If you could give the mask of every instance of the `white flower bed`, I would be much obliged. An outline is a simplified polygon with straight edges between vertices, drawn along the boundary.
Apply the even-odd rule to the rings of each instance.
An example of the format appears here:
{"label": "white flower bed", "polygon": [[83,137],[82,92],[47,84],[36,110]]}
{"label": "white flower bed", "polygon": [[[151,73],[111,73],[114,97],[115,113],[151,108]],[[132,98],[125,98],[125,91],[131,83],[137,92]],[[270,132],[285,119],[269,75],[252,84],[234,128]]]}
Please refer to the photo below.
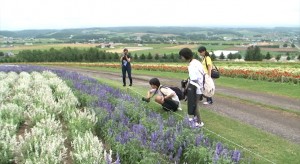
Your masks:
{"label": "white flower bed", "polygon": [[[72,149],[70,154],[74,163],[105,163],[107,156],[111,162],[111,152],[107,155],[102,144],[97,137],[93,135],[92,131],[97,121],[95,113],[85,109],[81,111],[76,108],[79,103],[72,91],[65,83],[53,73],[48,71],[41,72],[43,73],[34,72],[30,73],[22,72],[19,74],[12,72],[6,73],[0,72],[0,155],[0,163],[8,163],[14,161],[18,163],[63,163],[67,156],[67,149],[65,146],[68,134],[72,134],[71,139]],[[23,135],[18,135],[19,125],[25,122],[28,127]],[[63,121],[69,132],[63,131],[60,114],[66,116]]]}

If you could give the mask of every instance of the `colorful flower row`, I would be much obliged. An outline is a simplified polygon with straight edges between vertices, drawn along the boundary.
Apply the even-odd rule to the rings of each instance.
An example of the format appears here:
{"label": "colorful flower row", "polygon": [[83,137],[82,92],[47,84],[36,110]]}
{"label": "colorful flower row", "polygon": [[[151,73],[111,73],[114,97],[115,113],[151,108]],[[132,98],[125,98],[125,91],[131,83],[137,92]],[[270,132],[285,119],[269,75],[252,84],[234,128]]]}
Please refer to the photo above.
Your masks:
{"label": "colorful flower row", "polygon": [[[220,67],[218,68],[220,72],[221,76],[237,78],[243,78],[255,80],[260,80],[274,82],[288,82],[296,84],[300,84],[300,69],[298,68],[274,68],[252,67],[241,67],[243,66],[238,67],[234,66],[236,67]],[[134,64],[133,63],[132,68],[138,70],[160,71],[175,72],[187,72],[187,66],[180,65],[152,64]],[[120,64],[116,63],[57,63],[55,64],[71,65],[78,66],[99,67],[116,68],[120,68]]]}

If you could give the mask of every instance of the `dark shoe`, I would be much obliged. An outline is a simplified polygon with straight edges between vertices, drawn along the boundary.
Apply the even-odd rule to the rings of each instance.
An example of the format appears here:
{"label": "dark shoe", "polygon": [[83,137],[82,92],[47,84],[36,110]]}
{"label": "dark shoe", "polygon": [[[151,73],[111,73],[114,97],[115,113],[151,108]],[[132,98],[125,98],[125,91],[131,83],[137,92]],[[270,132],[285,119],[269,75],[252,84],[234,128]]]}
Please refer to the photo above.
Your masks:
{"label": "dark shoe", "polygon": [[132,84],[129,84],[129,86],[132,86]]}
{"label": "dark shoe", "polygon": [[126,85],[127,84],[123,84],[124,88]]}

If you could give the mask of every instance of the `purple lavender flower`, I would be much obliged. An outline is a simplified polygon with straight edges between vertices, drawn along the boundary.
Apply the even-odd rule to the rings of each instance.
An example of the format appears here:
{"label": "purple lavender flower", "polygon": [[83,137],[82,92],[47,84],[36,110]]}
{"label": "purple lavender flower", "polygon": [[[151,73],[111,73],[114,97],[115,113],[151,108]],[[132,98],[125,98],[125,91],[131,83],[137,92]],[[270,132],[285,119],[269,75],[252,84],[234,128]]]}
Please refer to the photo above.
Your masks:
{"label": "purple lavender flower", "polygon": [[196,136],[196,140],[195,144],[196,146],[200,146],[201,142],[203,139],[203,134],[199,135],[197,138]]}
{"label": "purple lavender flower", "polygon": [[219,155],[220,155],[223,150],[223,146],[219,141],[216,145],[215,153]]}
{"label": "purple lavender flower", "polygon": [[119,153],[117,153],[117,158],[115,162],[115,164],[121,164],[120,161]]}
{"label": "purple lavender flower", "polygon": [[232,161],[237,162],[239,162],[241,153],[239,152],[241,151],[235,150],[234,150],[232,154],[232,158],[231,156]]}
{"label": "purple lavender flower", "polygon": [[174,158],[175,161],[178,162],[179,162],[182,154],[183,148],[180,146],[177,152],[175,157]]}

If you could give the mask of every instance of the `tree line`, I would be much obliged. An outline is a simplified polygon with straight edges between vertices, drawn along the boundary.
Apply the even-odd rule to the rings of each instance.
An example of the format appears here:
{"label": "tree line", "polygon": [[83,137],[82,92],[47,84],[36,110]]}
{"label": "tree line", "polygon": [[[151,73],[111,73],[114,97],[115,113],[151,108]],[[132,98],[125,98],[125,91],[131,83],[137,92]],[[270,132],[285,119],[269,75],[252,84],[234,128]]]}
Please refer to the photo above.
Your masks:
{"label": "tree line", "polygon": [[[21,51],[13,57],[4,57],[3,52],[0,52],[0,62],[60,62],[107,62],[111,61],[112,62],[116,62],[120,60],[120,54],[116,53],[108,52],[101,50],[97,48],[81,49],[68,47],[65,47],[61,49],[57,49],[51,48],[48,50],[25,50]],[[140,54],[140,55],[129,53],[134,61],[149,62],[178,62],[183,61],[179,57],[179,55],[174,53],[168,54],[151,54],[150,52],[147,54]],[[260,47],[256,46],[251,46],[246,49],[245,58],[244,56],[245,61],[261,61],[264,59],[271,59],[272,56],[269,52],[265,55],[261,54]],[[230,54],[226,57],[230,60],[235,59],[241,59],[243,55],[239,54]],[[227,59],[222,52],[218,59],[223,60]],[[211,53],[212,60],[216,60],[217,58],[214,53]],[[200,59],[199,55],[196,53],[194,53],[194,58]],[[281,56],[277,55],[275,60],[279,60]],[[298,58],[300,61],[300,54]],[[286,55],[290,58],[289,54]]]}

